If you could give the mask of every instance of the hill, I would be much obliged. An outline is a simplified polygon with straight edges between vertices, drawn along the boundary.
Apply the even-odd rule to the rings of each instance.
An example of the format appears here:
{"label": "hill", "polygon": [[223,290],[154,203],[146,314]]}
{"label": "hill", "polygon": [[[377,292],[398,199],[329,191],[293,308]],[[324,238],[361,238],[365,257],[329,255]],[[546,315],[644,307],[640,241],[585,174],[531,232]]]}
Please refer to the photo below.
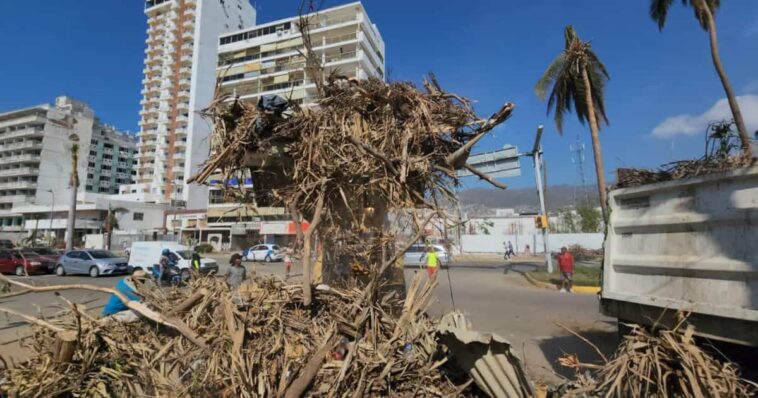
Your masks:
{"label": "hill", "polygon": [[[539,206],[536,188],[523,188],[502,190],[486,188],[476,188],[459,192],[462,207],[466,209],[478,209],[513,208],[521,212],[536,211]],[[583,188],[570,185],[554,185],[547,188],[546,207],[551,211],[573,205],[575,194],[580,202],[584,197]],[[594,205],[600,205],[597,196],[597,188],[593,186],[586,186],[590,202]]]}

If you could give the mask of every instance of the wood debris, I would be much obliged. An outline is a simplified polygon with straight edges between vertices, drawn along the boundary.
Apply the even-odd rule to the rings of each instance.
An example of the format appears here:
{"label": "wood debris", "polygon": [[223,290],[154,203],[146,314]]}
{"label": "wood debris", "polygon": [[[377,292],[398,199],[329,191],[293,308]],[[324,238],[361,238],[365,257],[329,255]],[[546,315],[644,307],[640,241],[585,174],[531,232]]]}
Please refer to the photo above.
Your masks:
{"label": "wood debris", "polygon": [[638,325],[631,325],[631,332],[624,337],[615,355],[603,364],[584,364],[574,355],[566,355],[558,361],[564,366],[578,370],[576,379],[557,388],[552,396],[559,397],[619,397],[668,397],[695,398],[736,397],[743,398],[754,397],[758,392],[758,385],[741,378],[736,365],[727,361],[720,361],[699,347],[694,338],[695,330],[692,325],[686,325],[684,321],[672,330],[659,330],[654,335]]}
{"label": "wood debris", "polygon": [[[177,397],[370,396],[440,396],[457,393],[458,387],[450,380],[444,351],[435,338],[436,323],[423,314],[435,285],[420,274],[412,284],[408,300],[402,303],[392,294],[370,302],[361,288],[317,289],[310,309],[303,306],[301,285],[289,285],[272,277],[252,279],[235,293],[219,280],[212,278],[196,279],[185,289],[140,289],[145,305],[160,313],[173,313],[207,342],[207,350],[199,347],[173,329],[145,319],[132,323],[103,322],[81,313],[47,321],[57,328],[76,332],[78,344],[70,363],[56,362],[52,350],[57,334],[48,328],[36,327],[30,346],[35,354],[28,362],[9,369],[0,369],[0,396],[55,396],[120,397],[173,396]],[[194,302],[191,308],[186,305],[183,312],[174,311],[180,304]],[[403,308],[401,315],[391,313],[392,308]],[[472,394],[465,389],[461,396]],[[245,305],[234,305],[241,300]]]}

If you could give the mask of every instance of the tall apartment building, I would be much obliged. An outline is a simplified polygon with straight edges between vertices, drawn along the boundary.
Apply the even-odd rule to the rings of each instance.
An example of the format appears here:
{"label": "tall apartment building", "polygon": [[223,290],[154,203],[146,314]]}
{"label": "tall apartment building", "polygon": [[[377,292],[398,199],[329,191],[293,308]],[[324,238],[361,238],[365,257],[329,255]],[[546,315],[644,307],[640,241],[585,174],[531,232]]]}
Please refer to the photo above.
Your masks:
{"label": "tall apartment building", "polygon": [[[291,17],[223,35],[219,39],[219,53],[216,74],[220,82],[220,90],[254,103],[263,95],[276,94],[298,103],[307,105],[313,103],[316,93],[316,85],[304,76],[305,58],[299,53],[304,50],[301,34],[298,28],[299,17]],[[344,76],[365,79],[370,77],[385,79],[385,45],[376,25],[372,23],[361,2],[354,2],[341,6],[325,9],[312,16],[310,32],[314,52],[320,56],[322,65],[327,73],[334,71]],[[218,175],[210,180],[206,226],[199,232],[187,228],[186,234],[199,237],[203,242],[214,237],[236,249],[260,240],[285,244],[291,237],[286,227],[279,231],[283,236],[276,236],[261,226],[271,222],[281,222],[290,219],[281,208],[257,207],[253,209],[225,197],[220,187],[222,182]],[[242,184],[252,188],[252,179],[228,181],[230,185]]]}
{"label": "tall apartment building", "polygon": [[[222,92],[236,95],[245,100],[256,101],[261,95],[276,94],[302,104],[311,104],[316,93],[316,85],[306,77],[304,72],[305,60],[300,52],[304,49],[301,34],[298,28],[299,17],[293,17],[258,25],[253,28],[226,34],[220,37],[217,76],[222,82],[220,88]],[[326,72],[335,71],[341,75],[363,79],[371,77],[383,79],[385,75],[385,45],[376,25],[372,23],[360,1],[322,10],[311,18],[310,34],[314,52],[319,55]]]}
{"label": "tall apartment building", "polygon": [[210,126],[196,113],[210,104],[214,94],[218,36],[223,33],[244,28],[255,23],[255,11],[248,0],[149,0],[144,3],[149,26],[146,52],[140,117],[141,115],[135,185],[121,187],[120,193],[138,201],[183,205],[192,208],[204,208],[207,202],[207,189],[198,185],[188,185],[184,183],[208,157]]}
{"label": "tall apartment building", "polygon": [[86,180],[82,179],[85,183],[85,191],[108,194],[118,194],[120,185],[128,185],[134,182],[136,159],[136,148],[137,140],[134,135],[120,131],[112,126],[96,123],[93,129],[91,143],[89,148]]}
{"label": "tall apartment building", "polygon": [[[79,160],[77,166],[81,183],[77,190],[98,192],[84,182],[88,171],[88,155],[92,149],[96,157],[104,158],[105,154],[105,143],[114,141],[101,138],[102,129],[113,130],[100,122],[91,108],[84,103],[67,97],[57,97],[54,104],[44,104],[0,114],[0,235],[6,239],[15,237],[7,234],[23,232],[23,219],[21,214],[14,211],[15,207],[32,204],[43,205],[61,205],[69,203],[68,185],[71,168],[71,138],[75,133],[79,140]],[[134,142],[124,138],[119,138],[119,148],[129,153],[134,151]],[[108,188],[111,193],[119,180],[110,178],[108,182]],[[129,173],[120,181],[131,182]],[[99,146],[93,146],[92,142],[97,142]]]}

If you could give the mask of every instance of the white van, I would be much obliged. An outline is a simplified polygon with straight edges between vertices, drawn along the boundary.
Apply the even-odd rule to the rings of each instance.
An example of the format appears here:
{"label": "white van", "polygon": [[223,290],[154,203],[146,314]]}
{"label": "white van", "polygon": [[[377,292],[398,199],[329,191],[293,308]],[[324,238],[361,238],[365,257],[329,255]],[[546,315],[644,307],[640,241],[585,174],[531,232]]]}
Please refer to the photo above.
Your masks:
{"label": "white van", "polygon": [[[159,263],[162,251],[166,248],[178,258],[177,267],[188,272],[191,266],[192,251],[190,247],[173,242],[150,241],[144,242],[133,242],[130,248],[128,265],[130,272],[141,270],[150,273],[153,266]],[[200,273],[208,273],[213,271],[217,273],[219,268],[215,260],[205,258],[201,258]]]}

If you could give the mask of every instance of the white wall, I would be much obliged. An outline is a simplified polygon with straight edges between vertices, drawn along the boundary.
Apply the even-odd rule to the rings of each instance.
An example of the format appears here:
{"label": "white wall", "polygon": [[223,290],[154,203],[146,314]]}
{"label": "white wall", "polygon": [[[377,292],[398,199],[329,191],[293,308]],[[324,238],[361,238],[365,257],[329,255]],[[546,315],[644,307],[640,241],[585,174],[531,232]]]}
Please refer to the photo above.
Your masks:
{"label": "white wall", "polygon": [[[498,234],[496,235],[461,235],[462,245],[464,253],[504,253],[504,242],[511,241],[516,252],[523,252],[526,245],[529,245],[532,252],[543,253],[543,242],[541,234],[508,235]],[[604,236],[602,233],[578,233],[576,234],[550,234],[548,238],[549,248],[550,252],[555,252],[559,251],[561,247],[575,245],[577,244],[590,249],[602,249]]]}

